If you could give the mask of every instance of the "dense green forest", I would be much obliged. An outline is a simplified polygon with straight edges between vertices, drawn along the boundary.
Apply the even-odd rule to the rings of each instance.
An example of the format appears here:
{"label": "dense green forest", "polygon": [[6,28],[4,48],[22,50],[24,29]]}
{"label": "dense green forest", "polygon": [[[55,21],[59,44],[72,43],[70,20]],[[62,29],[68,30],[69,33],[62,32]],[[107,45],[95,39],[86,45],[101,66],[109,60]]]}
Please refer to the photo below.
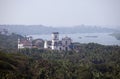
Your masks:
{"label": "dense green forest", "polygon": [[17,42],[18,38],[23,38],[23,36],[13,33],[9,35],[6,35],[0,34],[0,49],[7,49],[5,50],[12,49],[17,49]]}
{"label": "dense green forest", "polygon": [[[12,48],[1,46],[5,44],[0,44],[0,79],[120,79],[120,46],[106,46],[94,43],[84,44],[78,44],[80,43],[75,44],[75,50],[71,51],[56,51],[40,49],[25,49],[19,50],[15,49],[13,45],[10,45],[9,41],[10,42],[13,44],[16,44],[11,42],[13,42],[14,41],[5,40],[9,42],[7,44]],[[1,37],[0,39],[1,41]]]}

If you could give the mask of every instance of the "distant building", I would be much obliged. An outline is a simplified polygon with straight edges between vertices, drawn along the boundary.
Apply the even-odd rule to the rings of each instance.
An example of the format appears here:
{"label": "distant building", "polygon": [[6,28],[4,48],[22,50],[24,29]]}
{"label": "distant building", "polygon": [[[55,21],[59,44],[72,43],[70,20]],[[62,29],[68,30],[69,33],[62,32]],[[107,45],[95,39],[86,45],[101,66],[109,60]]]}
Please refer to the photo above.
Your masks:
{"label": "distant building", "polygon": [[0,29],[0,34],[5,35],[9,35],[8,30],[6,29]]}
{"label": "distant building", "polygon": [[26,37],[22,39],[18,39],[18,49],[28,48],[32,48],[32,37]]}
{"label": "distant building", "polygon": [[44,48],[46,49],[59,50],[63,50],[68,51],[73,49],[72,41],[71,38],[67,37],[67,36],[63,38],[61,39],[63,40],[59,40],[59,33],[57,32],[53,32],[52,35],[52,40],[50,41],[45,41],[44,44]]}
{"label": "distant building", "polygon": [[34,48],[36,48],[43,49],[44,45],[44,40],[40,39],[36,39],[32,41],[33,47]]}
{"label": "distant building", "polygon": [[59,33],[57,32],[53,32],[52,35],[52,42],[51,46],[52,50],[59,50],[59,44],[58,46],[59,40]]}
{"label": "distant building", "polygon": [[47,49],[51,49],[51,47],[52,41],[49,41],[45,40],[44,43],[44,48]]}
{"label": "distant building", "polygon": [[52,40],[45,40],[45,41],[41,39],[37,39],[33,40],[32,37],[27,37],[20,39],[18,39],[18,49],[29,48],[36,48],[43,49],[44,47],[44,49],[59,50],[69,51],[73,49],[72,39],[71,38],[66,36],[67,37],[65,37],[60,40],[59,39],[59,33],[57,32],[53,32],[52,35]]}
{"label": "distant building", "polygon": [[62,49],[65,50],[69,50],[73,49],[72,41],[71,38],[67,37],[63,38],[62,39]]}

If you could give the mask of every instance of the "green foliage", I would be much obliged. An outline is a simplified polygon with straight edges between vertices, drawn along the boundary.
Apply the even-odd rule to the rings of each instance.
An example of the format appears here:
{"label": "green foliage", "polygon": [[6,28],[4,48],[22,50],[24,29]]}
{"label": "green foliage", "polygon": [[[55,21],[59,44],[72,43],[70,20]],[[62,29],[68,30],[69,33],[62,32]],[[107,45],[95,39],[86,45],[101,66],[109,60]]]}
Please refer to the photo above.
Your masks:
{"label": "green foliage", "polygon": [[8,35],[4,35],[0,34],[0,49],[6,51],[6,53],[9,49],[9,51],[15,49],[13,50],[17,49],[17,42],[19,37],[22,38],[23,38],[23,37],[19,35],[12,33],[14,34]]}
{"label": "green foliage", "polygon": [[114,36],[116,39],[120,40],[120,32],[117,32],[110,35]]}
{"label": "green foliage", "polygon": [[78,46],[76,50],[74,51],[56,51],[40,49],[23,49],[16,51],[13,53],[6,53],[6,51],[2,50],[0,53],[0,79],[119,79],[120,77],[120,46],[107,46],[91,43],[87,44],[78,44]]}

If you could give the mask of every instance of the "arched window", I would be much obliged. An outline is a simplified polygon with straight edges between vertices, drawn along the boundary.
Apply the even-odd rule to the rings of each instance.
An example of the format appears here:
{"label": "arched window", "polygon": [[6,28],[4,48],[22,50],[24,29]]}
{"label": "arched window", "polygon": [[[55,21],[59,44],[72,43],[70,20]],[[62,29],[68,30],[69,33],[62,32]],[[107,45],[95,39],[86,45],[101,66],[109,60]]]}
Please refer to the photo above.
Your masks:
{"label": "arched window", "polygon": [[65,47],[65,50],[68,51],[68,49],[69,48]]}
{"label": "arched window", "polygon": [[67,45],[67,41],[65,41],[66,46]]}

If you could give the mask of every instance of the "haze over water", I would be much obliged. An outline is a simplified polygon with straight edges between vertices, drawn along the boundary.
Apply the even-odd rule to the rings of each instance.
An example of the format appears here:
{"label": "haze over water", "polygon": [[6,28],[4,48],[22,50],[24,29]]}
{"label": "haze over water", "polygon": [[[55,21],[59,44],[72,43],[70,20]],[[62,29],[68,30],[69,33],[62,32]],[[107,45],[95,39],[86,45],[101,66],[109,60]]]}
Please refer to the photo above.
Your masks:
{"label": "haze over water", "polygon": [[[120,40],[118,40],[114,37],[110,35],[112,33],[77,33],[73,34],[61,34],[59,35],[60,39],[61,39],[66,36],[71,37],[73,42],[86,43],[93,43],[91,42],[96,43],[104,45],[120,45]],[[29,35],[31,36],[35,39],[41,38],[42,39],[47,40],[51,40],[52,39],[51,34],[46,34],[42,35]]]}

